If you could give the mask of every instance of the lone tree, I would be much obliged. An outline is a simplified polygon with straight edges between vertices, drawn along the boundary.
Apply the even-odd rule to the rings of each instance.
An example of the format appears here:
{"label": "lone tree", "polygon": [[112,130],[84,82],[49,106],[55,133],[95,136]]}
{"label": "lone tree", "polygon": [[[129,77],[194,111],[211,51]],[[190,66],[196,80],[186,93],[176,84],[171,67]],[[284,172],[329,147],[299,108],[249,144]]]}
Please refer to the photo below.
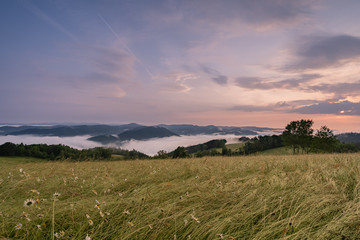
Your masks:
{"label": "lone tree", "polygon": [[303,120],[303,119],[299,121],[293,121],[288,124],[285,129],[286,129],[282,134],[283,141],[284,145],[291,146],[293,150],[293,153],[299,153],[299,149],[301,148],[303,152],[308,152],[310,148],[313,136],[312,135],[314,131],[312,128],[313,122],[312,120]]}

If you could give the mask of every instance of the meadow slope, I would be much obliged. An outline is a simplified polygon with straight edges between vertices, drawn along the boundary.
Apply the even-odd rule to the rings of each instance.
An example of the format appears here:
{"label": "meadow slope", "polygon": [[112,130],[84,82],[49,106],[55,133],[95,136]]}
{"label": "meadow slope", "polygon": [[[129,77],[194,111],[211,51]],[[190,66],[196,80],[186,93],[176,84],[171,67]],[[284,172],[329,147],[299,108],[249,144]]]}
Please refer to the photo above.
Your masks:
{"label": "meadow slope", "polygon": [[[331,154],[333,155],[265,156],[231,157],[209,157],[198,159],[185,159],[93,162],[58,162],[32,161],[22,158],[0,158],[0,239],[86,239],[140,239],[360,239],[360,154]],[[54,193],[61,194],[54,197]]]}

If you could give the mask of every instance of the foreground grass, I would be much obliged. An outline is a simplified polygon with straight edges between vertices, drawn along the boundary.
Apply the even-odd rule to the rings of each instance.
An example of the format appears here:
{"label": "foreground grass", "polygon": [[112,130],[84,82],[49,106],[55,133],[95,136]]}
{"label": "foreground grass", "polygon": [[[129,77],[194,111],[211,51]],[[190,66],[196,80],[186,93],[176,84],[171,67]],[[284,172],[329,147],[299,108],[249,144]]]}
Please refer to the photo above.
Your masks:
{"label": "foreground grass", "polygon": [[[72,163],[68,162],[40,162],[26,163],[26,160],[0,158],[0,238],[19,239],[51,239],[55,236],[64,239],[85,239],[87,235],[92,239],[340,239],[360,239],[360,167],[360,154],[344,155],[259,156],[222,158],[221,157],[194,159]],[[23,206],[26,199],[36,201],[30,206]],[[57,200],[53,199],[54,192],[61,193]]]}

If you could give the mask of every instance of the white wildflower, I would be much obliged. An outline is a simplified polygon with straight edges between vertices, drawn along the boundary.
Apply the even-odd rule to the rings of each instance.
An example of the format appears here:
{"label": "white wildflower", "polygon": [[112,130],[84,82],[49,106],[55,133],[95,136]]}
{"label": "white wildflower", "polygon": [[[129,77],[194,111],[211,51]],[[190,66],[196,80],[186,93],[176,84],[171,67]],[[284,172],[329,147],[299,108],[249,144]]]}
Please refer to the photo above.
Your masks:
{"label": "white wildflower", "polygon": [[30,207],[34,205],[35,204],[35,200],[33,199],[26,199],[24,202],[24,206],[26,207]]}
{"label": "white wildflower", "polygon": [[22,228],[22,224],[20,223],[18,223],[15,227],[16,230],[20,230]]}

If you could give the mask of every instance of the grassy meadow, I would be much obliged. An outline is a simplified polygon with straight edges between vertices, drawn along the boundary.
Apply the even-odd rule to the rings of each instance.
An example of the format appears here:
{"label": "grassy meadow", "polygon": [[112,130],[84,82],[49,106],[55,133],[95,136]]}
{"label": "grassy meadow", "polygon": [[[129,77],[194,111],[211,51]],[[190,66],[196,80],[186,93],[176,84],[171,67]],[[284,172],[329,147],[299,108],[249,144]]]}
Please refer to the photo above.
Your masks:
{"label": "grassy meadow", "polygon": [[264,155],[241,157],[209,157],[197,159],[182,159],[126,161],[86,162],[51,162],[33,159],[0,157],[0,239],[175,239],[360,239],[360,154],[332,154],[330,155]]}

